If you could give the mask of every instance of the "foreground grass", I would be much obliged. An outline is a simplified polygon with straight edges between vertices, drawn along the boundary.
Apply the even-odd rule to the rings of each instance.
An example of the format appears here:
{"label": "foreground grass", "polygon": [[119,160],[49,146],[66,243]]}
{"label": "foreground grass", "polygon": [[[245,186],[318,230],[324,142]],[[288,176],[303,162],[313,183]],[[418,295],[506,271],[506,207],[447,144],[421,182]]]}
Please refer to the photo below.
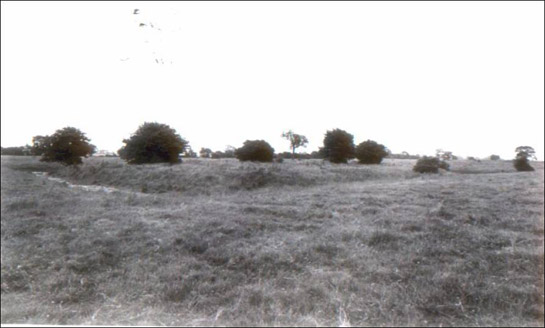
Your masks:
{"label": "foreground grass", "polygon": [[[463,161],[451,162],[453,172],[424,177],[410,171],[415,161],[387,161],[382,166],[328,165],[315,160],[262,165],[229,161],[187,161],[181,165],[127,166],[116,160],[90,159],[77,171],[27,158],[2,157],[1,257],[2,265],[2,323],[157,325],[398,325],[543,326],[543,163],[537,163],[536,172],[516,173],[509,162],[472,163]],[[47,170],[74,183],[107,185],[121,189],[112,193],[82,191],[33,175],[31,171]]]}

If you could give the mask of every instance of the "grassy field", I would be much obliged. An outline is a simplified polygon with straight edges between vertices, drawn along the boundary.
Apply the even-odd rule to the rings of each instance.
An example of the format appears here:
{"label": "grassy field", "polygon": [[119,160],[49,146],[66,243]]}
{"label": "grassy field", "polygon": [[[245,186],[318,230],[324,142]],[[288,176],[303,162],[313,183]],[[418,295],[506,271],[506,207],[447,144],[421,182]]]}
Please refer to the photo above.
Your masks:
{"label": "grassy field", "polygon": [[[536,172],[516,173],[510,161],[451,161],[451,172],[424,176],[411,171],[415,160],[387,160],[379,166],[333,165],[317,160],[291,161],[269,164],[242,163],[229,159],[216,160],[186,159],[183,164],[128,166],[118,159],[90,158],[79,169],[39,162],[37,158],[1,156],[1,320],[2,324],[172,325],[411,326],[543,326],[544,274],[544,163],[533,162]],[[74,185],[98,185],[116,188],[107,191],[82,188]],[[34,175],[34,171],[49,172],[49,177]]]}

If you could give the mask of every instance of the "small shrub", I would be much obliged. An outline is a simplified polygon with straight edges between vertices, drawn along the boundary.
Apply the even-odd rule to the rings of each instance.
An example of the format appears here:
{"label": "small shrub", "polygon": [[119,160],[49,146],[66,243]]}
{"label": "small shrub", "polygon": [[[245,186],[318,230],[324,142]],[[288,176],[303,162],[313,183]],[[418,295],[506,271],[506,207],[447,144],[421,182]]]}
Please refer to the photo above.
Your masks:
{"label": "small shrub", "polygon": [[366,141],[361,143],[356,147],[355,152],[355,156],[361,164],[380,164],[383,158],[387,156],[388,152],[385,146],[376,142],[371,140]]}
{"label": "small shrub", "polygon": [[420,173],[438,173],[440,168],[445,170],[449,170],[449,164],[443,161],[442,161],[435,157],[429,157],[425,156],[417,161],[416,165],[413,167],[413,171]]}
{"label": "small shrub", "polygon": [[274,153],[274,149],[266,141],[262,140],[247,140],[242,147],[235,150],[235,157],[241,161],[250,161],[269,162],[273,162]]}

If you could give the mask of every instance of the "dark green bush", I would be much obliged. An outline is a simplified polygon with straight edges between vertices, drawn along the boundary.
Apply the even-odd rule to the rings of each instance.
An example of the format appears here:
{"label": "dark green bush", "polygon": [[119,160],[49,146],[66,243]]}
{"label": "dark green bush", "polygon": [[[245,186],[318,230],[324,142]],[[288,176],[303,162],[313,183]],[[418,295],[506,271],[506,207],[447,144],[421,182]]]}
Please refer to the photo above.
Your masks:
{"label": "dark green bush", "polygon": [[250,161],[269,162],[273,161],[274,154],[274,150],[266,141],[262,140],[248,140],[244,142],[242,147],[235,150],[235,157],[241,161]]}
{"label": "dark green bush", "polygon": [[525,157],[521,157],[514,160],[514,167],[515,167],[517,171],[523,171],[521,172],[528,171],[533,171],[535,170],[529,163],[528,159]]}
{"label": "dark green bush", "polygon": [[40,160],[46,162],[59,162],[65,165],[73,165],[82,163],[82,157],[86,157],[91,155],[95,152],[96,147],[88,142],[91,141],[78,129],[71,127],[67,127],[56,131],[53,135],[42,137],[43,139],[47,141],[40,146],[42,156]]}
{"label": "dark green bush", "polygon": [[161,162],[176,163],[180,162],[180,154],[184,152],[188,142],[179,136],[175,130],[164,124],[154,123],[143,123],[130,139],[124,139],[123,141],[126,145],[121,148],[118,152],[121,158],[125,160],[130,164],[159,163]]}
{"label": "dark green bush", "polygon": [[355,148],[353,140],[353,136],[345,131],[340,129],[335,129],[331,131],[327,131],[323,142],[325,146],[319,150],[326,159],[333,163],[347,163],[348,159],[354,158],[355,152]]}
{"label": "dark green bush", "polygon": [[532,147],[528,146],[521,146],[516,148],[515,152],[517,152],[516,158],[513,163],[515,168],[519,171],[534,171],[534,169],[531,165],[530,167],[529,158],[536,158],[535,155],[535,151]]}
{"label": "dark green bush", "polygon": [[431,157],[425,156],[424,157],[418,160],[416,164],[413,168],[413,171],[420,173],[438,173],[440,168],[445,170],[449,170],[449,164],[443,161],[442,161],[435,157]]}
{"label": "dark green bush", "polygon": [[380,164],[383,158],[387,156],[388,152],[385,146],[376,142],[371,140],[366,141],[361,143],[356,147],[355,152],[355,156],[361,164]]}

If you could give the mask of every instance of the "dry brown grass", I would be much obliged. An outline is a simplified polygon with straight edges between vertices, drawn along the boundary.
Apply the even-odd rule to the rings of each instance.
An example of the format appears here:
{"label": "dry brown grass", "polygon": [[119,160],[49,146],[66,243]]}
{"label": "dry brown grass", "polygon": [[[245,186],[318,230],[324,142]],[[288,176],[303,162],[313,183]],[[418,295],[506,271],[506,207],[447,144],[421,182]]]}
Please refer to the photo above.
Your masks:
{"label": "dry brown grass", "polygon": [[[381,166],[333,165],[316,161],[287,161],[281,164],[240,163],[230,160],[186,160],[179,166],[160,165],[128,166],[115,159],[90,159],[78,170],[42,163],[30,158],[2,157],[1,222],[2,264],[2,323],[154,325],[271,325],[438,326],[543,326],[543,163],[531,163],[537,171],[517,173],[509,161],[451,162],[452,172],[422,176],[411,171],[414,160],[388,160]],[[30,173],[45,170],[72,183],[109,185],[121,190],[111,193],[80,190]]]}

